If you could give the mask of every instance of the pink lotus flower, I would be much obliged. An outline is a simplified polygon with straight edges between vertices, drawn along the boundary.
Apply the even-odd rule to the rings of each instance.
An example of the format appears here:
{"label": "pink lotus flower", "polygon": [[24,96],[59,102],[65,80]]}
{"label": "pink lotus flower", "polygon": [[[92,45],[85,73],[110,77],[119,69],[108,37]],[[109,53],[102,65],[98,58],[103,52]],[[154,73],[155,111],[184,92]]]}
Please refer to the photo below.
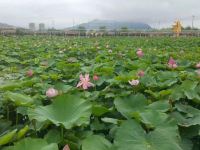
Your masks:
{"label": "pink lotus flower", "polygon": [[200,69],[200,62],[196,64],[196,68]]}
{"label": "pink lotus flower", "polygon": [[58,91],[57,90],[53,88],[49,88],[46,92],[46,96],[50,98],[54,97],[58,95]]}
{"label": "pink lotus flower", "polygon": [[177,68],[178,67],[176,62],[171,56],[168,62],[168,67],[171,68]]}
{"label": "pink lotus flower", "polygon": [[133,81],[128,81],[130,85],[135,86],[136,86],[140,83],[139,80],[131,80]]}
{"label": "pink lotus flower", "polygon": [[138,49],[136,53],[139,58],[142,57],[143,57],[144,53],[143,53],[142,49]]}
{"label": "pink lotus flower", "polygon": [[77,83],[77,87],[81,87],[85,90],[89,88],[90,87],[94,86],[94,84],[90,82],[88,81],[90,81],[89,74],[85,74],[85,77],[83,77],[82,73],[80,76],[80,80],[78,84]]}
{"label": "pink lotus flower", "polygon": [[94,74],[93,79],[94,81],[98,81],[99,80],[99,76],[95,75]]}
{"label": "pink lotus flower", "polygon": [[26,74],[28,77],[32,77],[34,73],[33,74],[33,70],[30,70],[26,72]]}
{"label": "pink lotus flower", "polygon": [[65,150],[70,150],[69,146],[68,145],[64,145],[66,146],[62,149]]}
{"label": "pink lotus flower", "polygon": [[146,73],[142,70],[138,72],[138,76],[140,77],[143,77],[145,74]]}

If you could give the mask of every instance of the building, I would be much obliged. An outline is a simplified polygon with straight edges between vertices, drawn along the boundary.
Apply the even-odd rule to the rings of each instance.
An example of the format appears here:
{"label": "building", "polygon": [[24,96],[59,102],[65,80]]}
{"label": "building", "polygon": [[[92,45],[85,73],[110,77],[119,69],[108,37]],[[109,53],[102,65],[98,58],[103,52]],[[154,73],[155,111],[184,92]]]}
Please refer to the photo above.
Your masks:
{"label": "building", "polygon": [[36,30],[35,23],[29,23],[29,28],[31,31],[35,31]]}
{"label": "building", "polygon": [[66,36],[76,36],[80,35],[80,32],[77,30],[65,30],[64,33]]}
{"label": "building", "polygon": [[0,34],[3,35],[12,35],[16,34],[16,28],[12,27],[9,27],[5,28],[0,28]]}
{"label": "building", "polygon": [[45,31],[45,24],[44,23],[40,23],[39,26],[39,31]]}

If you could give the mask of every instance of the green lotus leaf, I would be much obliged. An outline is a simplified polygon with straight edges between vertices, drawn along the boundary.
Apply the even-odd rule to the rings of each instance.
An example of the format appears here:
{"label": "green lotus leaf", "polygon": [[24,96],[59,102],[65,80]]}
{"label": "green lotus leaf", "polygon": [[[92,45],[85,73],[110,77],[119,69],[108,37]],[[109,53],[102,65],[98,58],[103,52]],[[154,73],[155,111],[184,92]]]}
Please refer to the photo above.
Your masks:
{"label": "green lotus leaf", "polygon": [[182,98],[188,97],[187,98],[192,100],[194,99],[198,100],[198,103],[200,103],[200,95],[199,97],[197,86],[198,82],[194,81],[186,80],[180,85],[178,85],[173,88],[172,87],[172,91],[173,91],[171,95],[173,99],[178,100]]}
{"label": "green lotus leaf", "polygon": [[199,115],[200,117],[200,110],[188,105],[178,104],[176,104],[175,107],[176,107],[178,111],[183,112],[189,114],[191,115],[189,116],[193,115],[191,116],[198,116]]}
{"label": "green lotus leaf", "polygon": [[94,114],[96,116],[101,116],[106,113],[109,112],[109,109],[101,105],[97,105],[93,104],[92,110],[92,114]]}
{"label": "green lotus leaf", "polygon": [[67,93],[68,91],[72,89],[72,86],[68,85],[66,85],[62,83],[61,84],[60,82],[56,84],[55,87],[56,89],[63,92],[63,93]]}
{"label": "green lotus leaf", "polygon": [[45,138],[47,142],[50,143],[57,143],[61,142],[61,140],[60,131],[53,129],[55,130],[51,130],[45,135],[44,140]]}
{"label": "green lotus leaf", "polygon": [[188,99],[195,99],[199,100],[199,104],[200,102],[200,97],[198,93],[198,89],[196,88],[198,84],[198,82],[197,81],[193,81],[187,80],[183,82],[181,86],[181,88],[183,91],[185,95]]}
{"label": "green lotus leaf", "polygon": [[182,84],[181,86],[184,92],[185,91],[192,89],[193,90],[197,87],[198,83],[197,81],[185,80]]}
{"label": "green lotus leaf", "polygon": [[154,102],[146,107],[149,109],[156,110],[156,111],[165,112],[169,110],[170,109],[170,105],[168,101],[164,100],[166,101],[159,100],[161,101]]}
{"label": "green lotus leaf", "polygon": [[116,98],[114,102],[115,106],[120,113],[124,116],[128,118],[133,117],[133,114],[141,111],[145,110],[145,108],[147,105],[147,100],[143,94],[139,94],[135,95],[131,95],[127,97],[121,98]]}
{"label": "green lotus leaf", "polygon": [[11,83],[11,81],[3,83],[0,85],[0,90],[7,91],[11,91],[17,88],[29,87],[33,85],[35,82],[34,80],[29,80],[25,81],[12,81]]}
{"label": "green lotus leaf", "polygon": [[163,81],[158,83],[158,86],[162,88],[164,88],[169,87],[173,85],[177,82],[179,81],[176,79],[168,79],[170,80]]}
{"label": "green lotus leaf", "polygon": [[105,124],[101,122],[96,118],[94,118],[94,119],[90,124],[90,129],[93,131],[99,131],[107,129],[106,128]]}
{"label": "green lotus leaf", "polygon": [[90,102],[78,96],[70,95],[65,94],[65,95],[58,96],[53,102],[51,105],[45,106],[40,106],[34,109],[30,109],[28,115],[30,118],[31,119],[35,119],[40,122],[49,121],[58,126],[61,125],[63,125],[66,129],[70,129],[75,126],[80,126],[84,124],[89,124],[91,112],[91,106]]}
{"label": "green lotus leaf", "polygon": [[182,149],[179,144],[179,139],[176,137],[174,132],[171,131],[173,130],[169,130],[166,128],[158,128],[153,131],[146,133],[140,125],[136,121],[132,120],[128,120],[123,123],[122,124],[118,129],[115,136],[114,144],[117,148],[117,150],[134,150],[132,149],[139,150],[182,150]]}
{"label": "green lotus leaf", "polygon": [[5,93],[5,97],[10,100],[14,102],[17,106],[32,106],[32,105],[34,102],[34,100],[30,97],[27,95],[17,93],[9,92],[9,91]]}
{"label": "green lotus leaf", "polygon": [[112,145],[108,140],[103,137],[99,135],[92,135],[88,137],[84,140],[83,139],[82,146],[82,150],[111,150],[109,149],[113,146]]}
{"label": "green lotus leaf", "polygon": [[19,88],[20,87],[19,83],[15,82],[10,82],[8,83],[4,83],[0,85],[0,89],[3,90],[12,90],[16,88]]}
{"label": "green lotus leaf", "polygon": [[172,88],[172,92],[171,96],[172,100],[180,100],[180,99],[185,97],[184,93],[180,86],[178,85],[176,85],[176,86]]}
{"label": "green lotus leaf", "polygon": [[164,88],[162,87],[167,87],[171,86],[177,82],[178,80],[177,81],[178,74],[175,72],[166,71],[164,72],[158,72],[156,76],[157,77],[158,85],[158,86]]}
{"label": "green lotus leaf", "polygon": [[164,71],[166,72],[161,71],[163,72],[158,72],[157,75],[157,79],[160,81],[165,81],[170,79],[177,78],[178,77],[178,73],[169,71]]}
{"label": "green lotus leaf", "polygon": [[145,112],[141,112],[140,114],[141,120],[143,123],[151,126],[154,127],[161,125],[165,122],[166,122],[166,121],[168,117],[168,115],[164,113],[156,111],[150,110],[146,110]]}
{"label": "green lotus leaf", "polygon": [[157,83],[154,77],[149,75],[144,75],[146,76],[142,77],[140,81],[141,83],[142,84],[147,87],[157,87]]}
{"label": "green lotus leaf", "polygon": [[[183,113],[176,112],[178,111],[172,113],[171,114],[172,117],[176,119],[179,124],[179,125],[187,127],[196,125],[200,125],[200,111],[197,109],[190,106],[180,104],[176,104],[176,106],[177,110]],[[183,114],[184,113],[186,114]]]}
{"label": "green lotus leaf", "polygon": [[11,146],[4,149],[5,150],[58,150],[58,147],[56,143],[54,143],[48,144],[45,140],[41,139],[26,138],[14,144],[14,146]]}

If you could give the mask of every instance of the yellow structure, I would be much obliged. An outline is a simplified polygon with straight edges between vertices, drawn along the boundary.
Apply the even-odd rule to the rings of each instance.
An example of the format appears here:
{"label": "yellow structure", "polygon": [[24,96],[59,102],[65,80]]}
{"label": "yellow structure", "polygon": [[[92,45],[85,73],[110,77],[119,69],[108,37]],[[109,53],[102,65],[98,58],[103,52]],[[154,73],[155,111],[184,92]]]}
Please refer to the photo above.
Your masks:
{"label": "yellow structure", "polygon": [[179,21],[175,21],[175,23],[172,28],[173,29],[173,33],[177,36],[175,37],[179,37],[179,36],[182,30],[182,26],[180,21],[178,20]]}

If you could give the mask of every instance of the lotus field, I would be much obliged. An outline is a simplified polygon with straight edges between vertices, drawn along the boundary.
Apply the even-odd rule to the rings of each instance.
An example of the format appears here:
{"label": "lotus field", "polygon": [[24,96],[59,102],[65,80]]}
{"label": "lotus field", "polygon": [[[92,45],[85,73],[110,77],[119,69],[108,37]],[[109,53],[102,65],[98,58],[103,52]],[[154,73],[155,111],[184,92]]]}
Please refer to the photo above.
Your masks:
{"label": "lotus field", "polygon": [[200,38],[155,38],[113,37],[83,38],[78,37],[72,38],[53,36],[14,36],[12,37],[0,37],[0,149],[3,150],[199,150],[200,146]]}

